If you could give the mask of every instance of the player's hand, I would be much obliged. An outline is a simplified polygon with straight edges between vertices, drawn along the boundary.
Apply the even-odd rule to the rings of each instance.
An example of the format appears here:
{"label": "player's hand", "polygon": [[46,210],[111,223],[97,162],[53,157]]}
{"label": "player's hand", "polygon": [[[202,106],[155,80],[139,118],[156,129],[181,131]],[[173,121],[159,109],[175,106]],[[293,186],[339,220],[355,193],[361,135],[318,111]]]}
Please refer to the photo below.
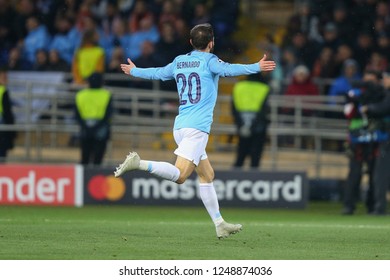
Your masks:
{"label": "player's hand", "polygon": [[135,68],[136,67],[134,63],[130,60],[130,58],[127,59],[128,63],[129,64],[121,64],[120,66],[123,72],[126,74],[130,75],[131,69]]}
{"label": "player's hand", "polygon": [[277,64],[273,61],[267,61],[267,56],[265,53],[263,57],[259,62],[261,72],[266,71],[273,71],[275,69],[276,65]]}

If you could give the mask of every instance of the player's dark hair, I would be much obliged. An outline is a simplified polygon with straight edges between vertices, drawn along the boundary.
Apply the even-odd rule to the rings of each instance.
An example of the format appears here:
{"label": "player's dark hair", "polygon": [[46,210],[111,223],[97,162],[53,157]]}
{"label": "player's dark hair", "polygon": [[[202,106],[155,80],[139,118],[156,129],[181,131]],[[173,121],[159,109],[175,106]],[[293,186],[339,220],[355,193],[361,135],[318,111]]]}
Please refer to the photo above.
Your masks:
{"label": "player's dark hair", "polygon": [[213,40],[214,34],[213,29],[211,25],[207,23],[203,24],[201,24],[197,25],[191,29],[190,34],[190,38],[192,42],[193,47],[198,50],[202,50],[206,49],[208,44]]}

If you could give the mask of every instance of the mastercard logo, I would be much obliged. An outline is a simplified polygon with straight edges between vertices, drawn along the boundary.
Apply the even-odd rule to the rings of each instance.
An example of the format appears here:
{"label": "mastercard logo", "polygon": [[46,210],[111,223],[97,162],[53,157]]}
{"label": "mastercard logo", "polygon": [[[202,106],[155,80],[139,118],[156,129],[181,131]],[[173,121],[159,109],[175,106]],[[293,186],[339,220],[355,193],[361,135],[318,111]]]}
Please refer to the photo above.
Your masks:
{"label": "mastercard logo", "polygon": [[116,201],[120,199],[124,196],[126,188],[123,179],[114,177],[113,175],[108,176],[98,175],[93,177],[92,177],[88,184],[88,191],[92,198],[96,200],[102,200],[106,199],[110,201]]}

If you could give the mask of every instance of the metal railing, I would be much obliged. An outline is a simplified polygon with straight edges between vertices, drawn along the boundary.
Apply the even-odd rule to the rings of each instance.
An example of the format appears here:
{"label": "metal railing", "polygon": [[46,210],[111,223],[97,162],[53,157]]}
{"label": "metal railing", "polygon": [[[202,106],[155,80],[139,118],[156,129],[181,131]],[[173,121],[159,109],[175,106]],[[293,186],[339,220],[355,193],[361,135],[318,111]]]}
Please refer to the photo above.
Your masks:
{"label": "metal railing", "polygon": [[[77,89],[67,82],[57,83],[18,80],[9,82],[10,88],[18,88],[18,92],[11,92],[11,98],[15,104],[13,111],[19,117],[17,124],[10,126],[1,125],[0,130],[13,130],[18,132],[18,138],[17,147],[22,148],[23,153],[13,157],[12,161],[20,161],[43,162],[47,161],[42,154],[43,150],[49,148],[56,149],[69,148],[69,139],[77,135],[79,128],[74,119],[74,99]],[[331,99],[327,96],[311,97],[304,96],[298,97],[290,97],[278,95],[272,95],[269,100],[270,106],[269,149],[270,169],[275,170],[280,169],[281,163],[277,156],[283,151],[308,151],[315,154],[315,161],[308,164],[314,165],[318,175],[326,165],[320,158],[324,153],[323,141],[342,141],[346,139],[346,132],[347,124],[345,119],[327,116],[335,113],[341,115],[343,99]],[[105,164],[113,164],[120,160],[113,156],[112,147],[121,147],[121,143],[130,143],[133,148],[162,149],[174,142],[170,136],[177,109],[177,93],[158,90],[160,85],[155,83],[153,90],[119,87],[108,87],[113,94],[114,113],[112,120],[112,136],[105,160]],[[212,128],[213,141],[210,141],[210,150],[218,152],[231,151],[237,146],[233,140],[236,132],[230,108],[231,98],[230,92],[220,92],[214,114],[214,122]],[[235,84],[235,79],[224,78],[220,82],[220,88]],[[283,142],[287,138],[292,138],[292,143],[285,147]],[[302,143],[309,139],[311,147],[303,147]],[[52,88],[49,94],[45,92],[41,92],[37,89],[45,89]],[[326,153],[336,153],[339,151],[326,151]],[[60,161],[65,159],[59,156],[56,160]]]}

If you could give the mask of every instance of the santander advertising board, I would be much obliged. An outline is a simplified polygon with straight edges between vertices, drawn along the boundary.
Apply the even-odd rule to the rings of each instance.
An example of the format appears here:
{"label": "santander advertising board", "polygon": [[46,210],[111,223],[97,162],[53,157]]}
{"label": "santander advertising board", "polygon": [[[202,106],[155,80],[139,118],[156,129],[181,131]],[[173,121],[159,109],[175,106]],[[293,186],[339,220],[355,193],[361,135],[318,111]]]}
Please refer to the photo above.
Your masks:
{"label": "santander advertising board", "polygon": [[36,165],[4,165],[0,167],[0,204],[15,205],[64,205],[74,206],[76,203],[76,166],[70,166]]}

